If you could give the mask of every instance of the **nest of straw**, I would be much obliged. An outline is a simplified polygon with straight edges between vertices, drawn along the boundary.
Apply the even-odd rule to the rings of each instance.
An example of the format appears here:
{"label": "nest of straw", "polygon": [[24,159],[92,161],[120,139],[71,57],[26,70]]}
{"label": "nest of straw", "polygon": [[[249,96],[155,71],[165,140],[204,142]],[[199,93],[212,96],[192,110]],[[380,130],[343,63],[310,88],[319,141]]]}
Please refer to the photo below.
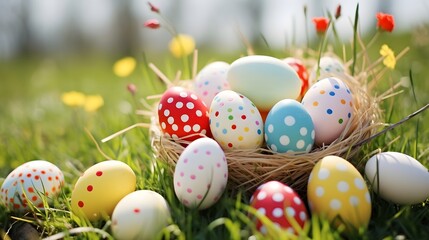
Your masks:
{"label": "nest of straw", "polygon": [[[265,182],[272,180],[277,180],[285,183],[299,191],[305,190],[310,172],[318,161],[324,157],[330,155],[334,155],[349,159],[358,152],[363,142],[371,137],[383,123],[381,121],[381,111],[379,105],[380,97],[376,97],[373,88],[374,84],[367,84],[368,74],[363,71],[355,77],[345,74],[338,77],[348,85],[353,94],[354,107],[352,118],[339,138],[327,146],[321,146],[313,149],[308,153],[276,153],[266,148],[239,150],[230,150],[224,151],[228,161],[229,177],[229,186],[234,188],[239,187],[250,190],[255,188]],[[156,107],[154,108],[150,126],[151,143],[156,157],[160,160],[166,162],[172,172],[179,157],[188,142],[180,139],[172,139],[163,134],[158,123]],[[191,89],[191,84],[187,81],[176,81],[175,85],[180,85]]]}

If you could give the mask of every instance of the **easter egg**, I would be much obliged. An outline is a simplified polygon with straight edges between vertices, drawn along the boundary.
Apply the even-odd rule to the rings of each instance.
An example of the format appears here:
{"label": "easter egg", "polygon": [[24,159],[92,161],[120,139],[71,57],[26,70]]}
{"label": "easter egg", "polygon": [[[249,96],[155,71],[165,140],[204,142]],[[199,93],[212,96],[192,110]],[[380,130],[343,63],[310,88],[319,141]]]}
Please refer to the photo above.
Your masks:
{"label": "easter egg", "polygon": [[279,59],[268,56],[254,55],[240,58],[233,62],[227,74],[227,79],[232,90],[242,94],[247,97],[256,105],[258,109],[269,111],[278,101],[289,98],[290,99],[297,99],[299,96],[301,88],[301,81],[295,70],[285,62]]}
{"label": "easter egg", "polygon": [[307,92],[302,100],[303,105],[310,115],[313,121],[315,130],[315,143],[320,146],[324,144],[327,145],[331,143],[339,137],[352,117],[353,109],[353,98],[350,90],[346,84],[338,78],[330,77],[321,80],[314,84]]}
{"label": "easter egg", "polygon": [[247,149],[260,147],[263,142],[263,122],[260,113],[253,103],[246,97],[240,94],[230,90],[225,90],[216,95],[211,104],[209,113],[210,127],[214,139],[221,145],[223,149]]}
{"label": "easter egg", "polygon": [[[304,203],[295,191],[287,185],[277,181],[270,181],[259,186],[252,196],[250,201],[250,205],[261,214],[265,215],[269,219],[277,226],[290,232],[291,233],[297,233],[298,229],[294,229],[291,219],[296,222],[301,229],[303,228],[309,217]],[[267,227],[257,218],[256,227],[261,233],[265,234],[269,233]]]}
{"label": "easter egg", "polygon": [[265,122],[264,132],[265,130],[265,140],[268,148],[276,152],[282,153],[287,152],[310,152],[314,143],[315,135],[314,126],[311,118],[309,114],[301,104],[295,100],[290,99],[286,99],[277,103],[270,111]]}
{"label": "easter egg", "polygon": [[209,138],[200,138],[189,144],[184,150],[177,161],[174,173],[174,188],[177,198],[187,207],[192,208],[205,209],[216,203],[223,193],[227,183],[228,177],[228,168],[226,158],[224,152],[217,142]]}
{"label": "easter egg", "polygon": [[108,160],[96,164],[87,169],[75,184],[71,197],[71,206],[73,213],[79,216],[88,218],[90,221],[102,219],[111,216],[112,213],[117,203],[126,195],[135,190],[136,184],[136,176],[130,167],[126,164],[120,161],[114,160]]}
{"label": "easter egg", "polygon": [[300,94],[298,99],[302,99],[302,98],[307,90],[308,90],[309,84],[309,79],[308,81],[309,76],[306,68],[303,63],[303,62],[296,58],[290,57],[283,59],[283,61],[284,61],[294,69],[297,73],[301,81],[301,87]]}
{"label": "easter egg", "polygon": [[[339,58],[329,56],[325,56],[320,58],[319,66],[316,64],[313,68],[310,74],[309,80],[310,84],[310,86],[316,83],[318,80],[329,77],[339,77],[343,76],[347,74],[347,70],[343,63],[338,59]],[[319,73],[316,72],[319,67]]]}
{"label": "easter egg", "polygon": [[164,134],[175,139],[181,138],[190,141],[194,140],[204,135],[210,135],[210,131],[208,113],[208,109],[204,102],[194,93],[181,87],[172,87],[163,94],[158,106],[158,116],[159,124]]}
{"label": "easter egg", "polygon": [[317,163],[312,170],[309,178],[307,190],[308,200],[311,212],[327,219],[336,224],[341,224],[341,222],[334,222],[343,220],[346,224],[350,224],[356,228],[367,227],[371,214],[371,199],[367,187],[363,178],[355,167],[345,159],[335,156],[326,156]]}
{"label": "easter egg", "polygon": [[33,160],[25,163],[19,166],[8,175],[1,186],[0,199],[6,207],[13,211],[22,212],[31,210],[30,206],[41,209],[45,207],[43,202],[51,203],[53,198],[59,193],[64,182],[64,176],[61,170],[53,164],[44,160]]}
{"label": "easter egg", "polygon": [[228,90],[230,87],[226,77],[227,76],[227,72],[230,66],[227,62],[218,61],[209,64],[204,67],[197,75],[195,79],[194,86],[194,90],[198,97],[204,101],[207,106],[210,106],[212,101],[216,94],[224,90]]}
{"label": "easter egg", "polygon": [[382,152],[371,157],[366,164],[365,169],[365,174],[370,183],[373,191],[379,195],[382,198],[397,204],[416,204],[425,201],[429,196],[429,174],[428,169],[415,159],[405,154],[397,152]]}
{"label": "easter egg", "polygon": [[159,194],[153,191],[147,190],[140,190],[131,193],[122,198],[115,207],[112,216],[112,223],[111,227],[114,235],[118,240],[133,239],[139,239],[143,240],[148,239],[156,239],[164,227],[166,227],[171,217],[168,205],[165,199]]}

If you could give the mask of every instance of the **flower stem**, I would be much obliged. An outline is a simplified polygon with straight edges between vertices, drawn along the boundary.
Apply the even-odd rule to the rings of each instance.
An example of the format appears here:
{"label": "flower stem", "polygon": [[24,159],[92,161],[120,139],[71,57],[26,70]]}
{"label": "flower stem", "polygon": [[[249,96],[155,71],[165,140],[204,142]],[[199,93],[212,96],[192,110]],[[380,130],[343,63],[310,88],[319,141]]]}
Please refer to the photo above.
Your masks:
{"label": "flower stem", "polygon": [[356,9],[354,23],[354,28],[353,45],[353,61],[351,70],[351,74],[353,77],[355,73],[355,69],[357,54],[357,39],[358,31],[357,33],[359,14],[359,4],[358,2]]}

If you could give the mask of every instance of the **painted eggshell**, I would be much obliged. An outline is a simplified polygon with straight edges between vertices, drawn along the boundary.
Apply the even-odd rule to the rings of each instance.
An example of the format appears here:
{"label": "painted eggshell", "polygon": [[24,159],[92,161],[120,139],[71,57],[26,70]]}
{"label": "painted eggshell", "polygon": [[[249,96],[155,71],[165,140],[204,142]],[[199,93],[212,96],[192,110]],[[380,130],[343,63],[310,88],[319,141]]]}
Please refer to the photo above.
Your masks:
{"label": "painted eggshell", "polygon": [[315,130],[315,141],[316,145],[327,145],[331,143],[339,137],[352,117],[353,111],[353,97],[347,85],[338,78],[330,77],[321,80],[314,84],[307,92],[302,100],[303,105],[310,115],[313,121]]}
{"label": "painted eggshell", "polygon": [[374,192],[378,194],[382,198],[397,204],[416,204],[425,201],[429,196],[429,174],[428,169],[415,159],[405,154],[397,152],[382,152],[371,157],[366,164],[365,169],[365,174],[371,185]]}
{"label": "painted eggshell", "polygon": [[[292,233],[297,233],[298,229],[294,229],[290,220],[293,219],[299,226],[302,229],[309,218],[306,208],[304,203],[295,191],[287,185],[277,181],[270,181],[259,186],[257,190],[254,192],[250,201],[250,205],[273,222],[275,225]],[[258,219],[256,223],[257,230],[264,234],[268,234],[268,228]]]}
{"label": "painted eggshell", "polygon": [[181,138],[190,141],[192,141],[202,136],[200,134],[211,136],[210,131],[208,113],[208,109],[204,102],[194,93],[181,87],[170,87],[163,95],[158,106],[158,114],[159,124],[164,134],[175,139]]}
{"label": "painted eggshell", "polygon": [[298,99],[302,99],[302,98],[308,89],[309,87],[309,82],[308,78],[309,78],[308,72],[302,61],[299,60],[299,59],[291,57],[289,57],[282,60],[284,61],[294,69],[297,73],[301,81],[301,87],[300,94]]}
{"label": "painted eggshell", "polygon": [[85,217],[92,221],[97,220],[111,216],[115,206],[126,195],[135,190],[136,184],[136,176],[130,167],[126,164],[120,161],[114,160],[108,160],[96,164],[87,169],[75,184],[71,197],[71,206],[73,213],[79,216]]}
{"label": "painted eggshell", "polygon": [[343,63],[338,59],[339,58],[329,56],[325,56],[320,58],[320,64],[319,62],[320,71],[319,69],[319,74],[317,77],[317,68],[318,68],[317,64],[314,66],[310,74],[309,80],[310,86],[317,82],[318,80],[329,77],[341,77],[347,74],[347,70]]}
{"label": "painted eggshell", "polygon": [[310,209],[312,213],[326,218],[330,221],[336,224],[341,224],[339,219],[342,219],[345,223],[350,224],[356,228],[367,227],[371,214],[371,198],[364,180],[356,168],[350,163],[344,159],[336,156],[326,156],[315,165],[311,172],[308,183],[307,193]]}
{"label": "painted eggshell", "polygon": [[162,231],[163,228],[167,226],[171,217],[168,205],[165,199],[159,194],[153,191],[147,190],[140,190],[131,193],[122,198],[116,206],[112,215],[112,231],[114,235],[118,240],[133,239],[149,240],[150,239],[157,239],[158,234]]}
{"label": "painted eggshell", "polygon": [[279,153],[290,152],[310,152],[314,143],[315,135],[314,126],[311,118],[309,114],[301,104],[295,100],[290,99],[286,99],[277,103],[270,111],[265,122],[265,140],[269,149]]}
{"label": "painted eggshell", "polygon": [[214,139],[221,145],[223,149],[247,149],[260,147],[263,143],[263,122],[260,113],[253,103],[246,97],[240,94],[230,90],[225,90],[216,95],[211,105],[209,114],[210,122],[210,128]]}
{"label": "painted eggshell", "polygon": [[247,97],[261,110],[265,110],[269,111],[277,102],[283,99],[297,99],[299,96],[301,88],[301,81],[294,69],[285,62],[279,59],[267,56],[261,56],[256,55],[239,58],[231,64],[231,65],[227,75],[227,79],[232,90],[240,93]]}
{"label": "painted eggshell", "polygon": [[227,72],[230,66],[227,62],[218,61],[209,64],[204,67],[197,75],[195,79],[194,86],[194,90],[198,97],[199,97],[204,101],[207,106],[210,106],[212,101],[216,94],[224,90],[230,89],[230,87],[226,77],[227,76]]}
{"label": "painted eggshell", "polygon": [[177,198],[187,207],[192,208],[205,209],[216,203],[223,193],[227,183],[228,177],[228,168],[226,158],[224,152],[217,142],[209,138],[201,138],[194,141],[187,146],[180,156],[177,162],[174,173],[174,188]]}
{"label": "painted eggshell", "polygon": [[33,207],[41,209],[45,207],[43,201],[45,199],[47,203],[51,203],[53,198],[59,193],[64,182],[64,177],[62,172],[56,165],[44,160],[35,160],[24,163],[12,171],[6,178],[1,186],[0,199],[7,208],[14,211],[22,212],[30,210],[30,203]]}

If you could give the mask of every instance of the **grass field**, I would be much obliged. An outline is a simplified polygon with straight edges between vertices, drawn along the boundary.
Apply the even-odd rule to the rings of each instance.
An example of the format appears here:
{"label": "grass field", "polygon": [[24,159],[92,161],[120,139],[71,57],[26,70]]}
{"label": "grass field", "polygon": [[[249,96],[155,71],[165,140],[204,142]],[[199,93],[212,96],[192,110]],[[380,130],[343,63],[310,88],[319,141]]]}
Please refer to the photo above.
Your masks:
{"label": "grass field", "polygon": [[[171,176],[161,163],[158,168],[151,170],[152,153],[146,129],[135,129],[106,143],[101,143],[101,139],[125,127],[148,119],[134,114],[134,110],[143,108],[140,99],[152,93],[162,93],[163,86],[152,73],[147,71],[140,56],[136,56],[140,64],[135,72],[129,77],[122,79],[113,75],[112,66],[116,58],[85,56],[85,58],[55,59],[32,57],[0,62],[0,184],[14,168],[29,160],[44,159],[53,162],[64,172],[66,183],[60,196],[50,210],[18,215],[0,206],[0,235],[10,231],[12,226],[28,221],[37,230],[40,237],[46,237],[88,224],[72,218],[69,207],[72,187],[83,170],[106,159],[97,149],[88,132],[94,137],[102,149],[109,157],[128,163],[136,173],[138,181],[137,188],[155,190],[165,197],[171,208],[172,224],[164,230],[172,239],[246,239],[255,234],[255,230],[246,215],[245,207],[252,193],[230,188],[215,206],[203,211],[190,210],[181,205],[174,195]],[[372,217],[368,229],[347,234],[329,225],[326,221],[312,220],[312,225],[302,233],[302,238],[325,239],[353,238],[364,239],[394,239],[399,235],[409,239],[428,239],[429,208],[426,203],[410,206],[400,206],[387,202],[372,194]],[[402,93],[381,103],[386,124],[396,122],[429,102],[429,86],[426,82],[429,74],[429,44],[416,43],[416,35],[406,34],[401,36],[380,38],[374,46],[386,43],[397,53],[405,47],[403,43],[410,43],[411,51],[398,62],[395,70],[388,72],[377,88],[381,92],[412,72],[413,86],[401,87]],[[428,113],[426,112],[366,144],[358,155],[351,160],[362,173],[362,169],[371,152],[377,149],[402,152],[414,157],[429,168],[429,136]],[[65,106],[61,101],[61,93],[73,90],[80,91],[86,94],[100,94],[104,99],[104,106],[97,112],[91,113]],[[179,68],[180,62],[167,57],[153,60],[171,79]],[[200,69],[206,63],[215,60],[232,61],[245,51],[234,53],[227,56],[211,55],[200,51]],[[110,221],[91,222],[92,227],[103,230],[111,238]],[[278,57],[285,57],[285,53],[262,47],[257,53],[274,54]],[[99,233],[83,233],[76,236],[81,239],[100,239]],[[135,83],[138,89],[134,98],[125,88],[129,82]],[[369,53],[377,58],[379,48],[375,48]]]}

